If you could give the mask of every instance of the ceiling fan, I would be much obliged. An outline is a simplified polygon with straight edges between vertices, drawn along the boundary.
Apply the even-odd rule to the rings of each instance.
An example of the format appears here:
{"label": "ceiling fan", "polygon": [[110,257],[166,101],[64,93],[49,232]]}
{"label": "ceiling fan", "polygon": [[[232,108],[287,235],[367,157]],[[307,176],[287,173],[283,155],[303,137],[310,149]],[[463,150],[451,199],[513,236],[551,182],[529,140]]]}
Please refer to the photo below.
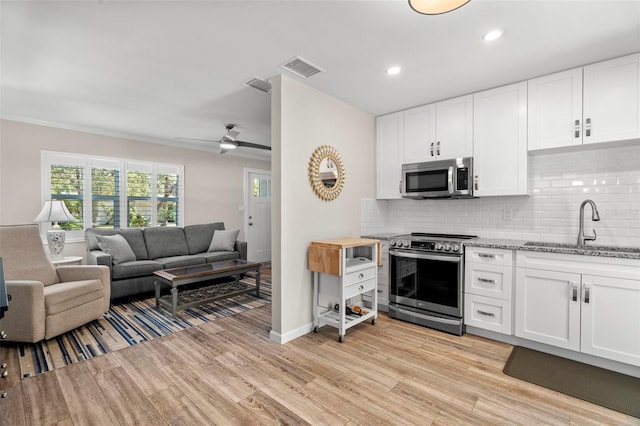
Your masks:
{"label": "ceiling fan", "polygon": [[228,132],[219,140],[202,139],[190,138],[174,138],[179,140],[200,141],[213,142],[218,143],[222,149],[221,154],[238,147],[244,147],[260,149],[267,150],[271,150],[271,147],[269,146],[248,142],[237,140],[239,133],[238,131],[234,130],[235,124],[225,124],[225,128]]}

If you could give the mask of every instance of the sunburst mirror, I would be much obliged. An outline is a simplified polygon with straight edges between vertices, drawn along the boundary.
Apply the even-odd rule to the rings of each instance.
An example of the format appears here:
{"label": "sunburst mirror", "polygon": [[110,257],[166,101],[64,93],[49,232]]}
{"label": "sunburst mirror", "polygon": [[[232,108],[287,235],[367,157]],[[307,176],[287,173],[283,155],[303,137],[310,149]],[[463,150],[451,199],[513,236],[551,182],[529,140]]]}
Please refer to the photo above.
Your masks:
{"label": "sunburst mirror", "polygon": [[345,172],[343,163],[338,152],[334,147],[327,145],[321,145],[311,155],[308,168],[309,179],[313,190],[318,197],[326,201],[331,201],[338,197],[342,190],[345,180]]}

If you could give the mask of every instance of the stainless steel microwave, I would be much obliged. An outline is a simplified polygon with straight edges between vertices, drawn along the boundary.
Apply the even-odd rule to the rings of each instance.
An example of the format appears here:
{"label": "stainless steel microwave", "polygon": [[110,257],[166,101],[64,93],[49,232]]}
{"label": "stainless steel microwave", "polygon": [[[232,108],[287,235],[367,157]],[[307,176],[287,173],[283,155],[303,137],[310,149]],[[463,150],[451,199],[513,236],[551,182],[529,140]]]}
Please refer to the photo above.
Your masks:
{"label": "stainless steel microwave", "polygon": [[401,196],[405,198],[419,199],[440,198],[473,198],[472,178],[473,174],[473,160],[469,157],[455,159],[406,164],[402,165],[402,179]]}

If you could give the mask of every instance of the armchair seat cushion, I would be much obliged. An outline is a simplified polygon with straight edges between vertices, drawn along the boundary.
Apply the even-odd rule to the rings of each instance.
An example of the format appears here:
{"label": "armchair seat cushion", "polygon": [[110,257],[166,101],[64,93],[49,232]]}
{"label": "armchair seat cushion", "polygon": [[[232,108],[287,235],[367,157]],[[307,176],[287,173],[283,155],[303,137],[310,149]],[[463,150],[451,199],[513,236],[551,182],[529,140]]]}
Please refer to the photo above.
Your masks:
{"label": "armchair seat cushion", "polygon": [[44,292],[45,310],[47,315],[54,315],[87,303],[96,300],[102,300],[104,296],[102,281],[96,279],[88,280],[61,283],[45,287]]}
{"label": "armchair seat cushion", "polygon": [[148,260],[138,260],[114,265],[112,269],[112,280],[144,276],[150,275],[157,270],[163,269],[163,266],[160,262]]}

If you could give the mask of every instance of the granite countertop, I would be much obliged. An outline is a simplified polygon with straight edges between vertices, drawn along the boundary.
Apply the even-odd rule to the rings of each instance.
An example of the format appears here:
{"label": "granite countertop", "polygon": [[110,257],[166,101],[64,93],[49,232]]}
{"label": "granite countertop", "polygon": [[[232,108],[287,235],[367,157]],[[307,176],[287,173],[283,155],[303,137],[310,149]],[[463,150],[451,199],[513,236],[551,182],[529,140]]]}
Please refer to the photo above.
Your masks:
{"label": "granite countertop", "polygon": [[543,252],[583,255],[605,257],[610,257],[634,259],[640,259],[640,247],[628,247],[610,246],[586,245],[580,248],[572,244],[554,243],[537,243],[545,245],[524,245],[528,241],[520,240],[501,239],[480,238],[470,241],[465,241],[464,245],[468,247],[481,247],[501,249],[521,250]]}
{"label": "granite countertop", "polygon": [[375,233],[363,235],[362,234],[361,238],[366,238],[384,240],[384,241],[388,240],[393,237],[402,234],[399,232],[383,232],[379,233]]}

